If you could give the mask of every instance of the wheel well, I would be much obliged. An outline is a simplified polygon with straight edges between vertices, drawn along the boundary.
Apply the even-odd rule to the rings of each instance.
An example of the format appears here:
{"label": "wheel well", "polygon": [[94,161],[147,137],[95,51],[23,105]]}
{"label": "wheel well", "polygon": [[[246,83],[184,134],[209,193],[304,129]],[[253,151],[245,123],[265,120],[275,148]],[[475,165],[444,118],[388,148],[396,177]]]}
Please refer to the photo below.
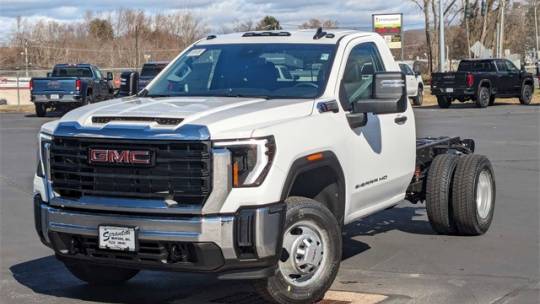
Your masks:
{"label": "wheel well", "polygon": [[533,85],[533,79],[527,79],[524,81],[524,85]]}
{"label": "wheel well", "polygon": [[423,90],[423,84],[421,83],[420,82],[418,86],[420,90]]}
{"label": "wheel well", "polygon": [[288,197],[293,196],[299,196],[313,199],[325,205],[334,215],[339,223],[343,224],[344,219],[345,199],[345,185],[343,173],[337,159],[333,153],[329,152],[328,154],[324,153],[324,159],[314,163],[306,162],[303,158],[298,160],[293,164],[285,185],[282,195],[282,201]]}
{"label": "wheel well", "polygon": [[92,91],[93,92],[91,88],[88,88],[87,91],[87,96],[88,96],[92,95]]}
{"label": "wheel well", "polygon": [[480,84],[480,87],[485,87],[490,88],[491,86],[490,82],[488,81],[484,81],[486,80],[482,81]]}

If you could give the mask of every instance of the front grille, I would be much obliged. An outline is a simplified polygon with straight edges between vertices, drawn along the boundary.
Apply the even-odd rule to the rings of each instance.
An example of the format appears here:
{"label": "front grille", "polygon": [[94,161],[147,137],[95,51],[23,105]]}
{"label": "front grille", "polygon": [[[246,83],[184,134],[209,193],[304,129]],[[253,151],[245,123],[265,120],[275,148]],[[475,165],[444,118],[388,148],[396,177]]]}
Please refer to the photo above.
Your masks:
{"label": "front grille", "polygon": [[[55,137],[52,142],[50,153],[52,189],[63,197],[70,198],[79,198],[86,195],[97,196],[156,199],[172,199],[180,204],[195,205],[202,205],[211,191],[211,175],[212,161],[209,141],[165,141],[143,140],[129,140]],[[155,155],[155,166],[147,167],[122,164],[95,165],[88,162],[88,152],[90,148],[122,150],[151,150]]]}

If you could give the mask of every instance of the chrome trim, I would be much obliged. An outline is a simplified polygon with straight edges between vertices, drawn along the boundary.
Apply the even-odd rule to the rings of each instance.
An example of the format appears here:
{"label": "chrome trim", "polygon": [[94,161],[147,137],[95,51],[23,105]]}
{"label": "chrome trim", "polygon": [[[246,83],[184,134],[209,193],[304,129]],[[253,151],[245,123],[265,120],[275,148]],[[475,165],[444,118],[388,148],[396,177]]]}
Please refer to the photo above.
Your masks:
{"label": "chrome trim", "polygon": [[172,129],[166,128],[153,128],[145,124],[107,124],[98,126],[94,125],[90,126],[82,126],[75,120],[70,122],[60,122],[54,132],[53,136],[72,137],[102,138],[119,139],[128,139],[167,140],[210,140],[210,134],[208,128],[204,126],[187,124]]}
{"label": "chrome trim", "polygon": [[126,215],[98,214],[94,214],[86,212],[70,211],[63,210],[44,205],[41,205],[42,210],[46,215],[45,233],[52,231],[79,235],[98,236],[98,226],[104,224],[112,224],[122,226],[138,227],[138,238],[144,240],[157,240],[181,242],[212,242],[220,247],[226,259],[236,259],[236,254],[234,248],[234,216],[230,215],[205,217],[188,217],[184,218],[172,217],[158,217]]}
{"label": "chrome trim", "polygon": [[219,213],[223,204],[228,196],[232,188],[231,163],[231,154],[229,150],[225,149],[212,149],[213,157],[213,166],[212,191],[206,201],[202,210],[202,214],[211,214]]}

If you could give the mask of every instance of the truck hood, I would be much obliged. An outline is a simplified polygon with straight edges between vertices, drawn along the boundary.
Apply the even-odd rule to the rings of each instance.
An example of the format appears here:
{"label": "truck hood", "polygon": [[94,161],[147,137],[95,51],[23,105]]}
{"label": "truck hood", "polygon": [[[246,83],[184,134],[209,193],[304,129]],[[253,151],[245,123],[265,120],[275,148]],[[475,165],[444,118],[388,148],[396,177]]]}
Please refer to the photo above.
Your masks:
{"label": "truck hood", "polygon": [[[183,127],[195,125],[205,127],[209,132],[212,139],[241,138],[249,137],[258,128],[288,120],[301,118],[310,115],[313,109],[314,99],[275,99],[269,100],[257,98],[213,97],[173,97],[161,98],[127,97],[94,104],[73,110],[57,121],[49,123],[43,126],[43,130],[48,133],[55,133],[56,128],[60,125],[67,125],[74,126],[83,133],[90,130],[98,134],[100,129],[116,129],[136,126],[147,131],[153,131],[180,132]],[[170,121],[166,124],[155,122],[156,118],[176,119],[172,125]],[[96,118],[102,120],[97,123]]]}

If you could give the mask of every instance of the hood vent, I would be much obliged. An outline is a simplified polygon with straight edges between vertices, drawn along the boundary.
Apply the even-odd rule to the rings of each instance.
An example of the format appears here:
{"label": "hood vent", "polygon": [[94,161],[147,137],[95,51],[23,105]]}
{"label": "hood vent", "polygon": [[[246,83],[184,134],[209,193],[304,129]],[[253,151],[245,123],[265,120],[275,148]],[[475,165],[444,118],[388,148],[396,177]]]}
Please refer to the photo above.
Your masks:
{"label": "hood vent", "polygon": [[183,120],[182,118],[171,118],[149,117],[120,117],[98,116],[92,117],[92,122],[102,124],[108,123],[112,121],[135,122],[156,122],[161,125],[176,125],[180,124]]}

